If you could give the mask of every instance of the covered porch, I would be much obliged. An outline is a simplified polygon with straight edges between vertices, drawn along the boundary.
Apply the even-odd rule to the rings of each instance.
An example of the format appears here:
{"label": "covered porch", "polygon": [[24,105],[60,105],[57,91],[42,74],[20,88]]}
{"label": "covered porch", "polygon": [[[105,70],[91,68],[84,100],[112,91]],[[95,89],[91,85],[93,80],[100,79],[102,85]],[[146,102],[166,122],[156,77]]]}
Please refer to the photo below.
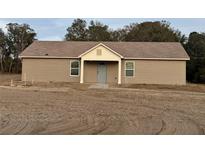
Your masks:
{"label": "covered porch", "polygon": [[101,83],[105,84],[106,83],[116,83],[121,84],[121,62],[117,61],[90,61],[86,60],[82,62],[81,63],[80,83]]}
{"label": "covered porch", "polygon": [[90,82],[101,83],[116,83],[121,84],[121,71],[122,67],[121,60],[123,57],[108,47],[101,43],[87,51],[79,56],[80,59],[81,57],[80,70],[80,83]]}

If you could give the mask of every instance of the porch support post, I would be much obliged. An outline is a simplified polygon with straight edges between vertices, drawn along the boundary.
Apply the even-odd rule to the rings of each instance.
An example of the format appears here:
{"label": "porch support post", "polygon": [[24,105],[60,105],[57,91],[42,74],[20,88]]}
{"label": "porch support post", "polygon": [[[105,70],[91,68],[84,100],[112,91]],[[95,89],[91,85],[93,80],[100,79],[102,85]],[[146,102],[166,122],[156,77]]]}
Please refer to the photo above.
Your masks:
{"label": "porch support post", "polygon": [[80,75],[80,83],[84,83],[84,61],[81,57],[81,62]]}
{"label": "porch support post", "polygon": [[118,62],[118,84],[121,84],[121,58]]}

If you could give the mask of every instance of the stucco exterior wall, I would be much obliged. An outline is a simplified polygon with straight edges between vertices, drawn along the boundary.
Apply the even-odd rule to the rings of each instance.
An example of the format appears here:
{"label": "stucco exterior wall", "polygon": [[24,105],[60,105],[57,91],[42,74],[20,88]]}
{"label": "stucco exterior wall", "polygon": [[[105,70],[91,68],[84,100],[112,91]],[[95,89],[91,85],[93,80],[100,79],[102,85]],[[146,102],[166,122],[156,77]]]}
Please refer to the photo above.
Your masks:
{"label": "stucco exterior wall", "polygon": [[182,85],[186,84],[186,61],[171,61],[153,60],[128,60],[130,61],[134,61],[135,63],[135,72],[134,77],[126,77],[125,74],[125,61],[127,60],[122,60],[122,83],[135,84],[133,83],[144,84],[173,84]]}
{"label": "stucco exterior wall", "polygon": [[76,77],[71,77],[70,74],[70,60],[73,60],[71,59],[34,59],[28,58],[30,59],[25,58],[27,59],[22,59],[22,80],[25,81],[25,80],[30,81],[47,81],[45,82],[52,81],[71,82],[79,82],[80,80],[80,76]]}
{"label": "stucco exterior wall", "polygon": [[91,62],[93,61],[89,62],[86,61],[84,64],[84,82],[87,83],[96,83],[97,81],[97,66],[96,62]]}
{"label": "stucco exterior wall", "polygon": [[[133,84],[175,84],[182,85],[186,84],[186,61],[173,61],[151,60],[128,60],[135,62],[135,72],[134,77],[125,77],[125,62],[126,60],[122,60],[122,67],[121,71],[122,73],[121,77],[122,79],[122,83]],[[73,82],[80,82],[80,76],[76,77],[70,77],[70,60],[74,59],[34,59],[30,58],[28,59],[22,59],[22,80],[33,81],[31,80],[38,81],[46,81],[46,82],[50,81]],[[97,61],[85,61],[84,68],[84,83],[93,83],[97,82]],[[117,83],[118,73],[118,62],[114,62],[108,61],[110,62],[106,62],[107,66],[107,83]]]}
{"label": "stucco exterior wall", "polygon": [[118,81],[118,62],[109,62],[107,65],[107,82],[110,83],[117,83]]}
{"label": "stucco exterior wall", "polygon": [[[97,83],[97,68],[98,62],[92,61],[85,61],[84,68],[84,82],[87,83]],[[117,83],[118,69],[118,62],[105,62],[107,69],[107,83]]]}

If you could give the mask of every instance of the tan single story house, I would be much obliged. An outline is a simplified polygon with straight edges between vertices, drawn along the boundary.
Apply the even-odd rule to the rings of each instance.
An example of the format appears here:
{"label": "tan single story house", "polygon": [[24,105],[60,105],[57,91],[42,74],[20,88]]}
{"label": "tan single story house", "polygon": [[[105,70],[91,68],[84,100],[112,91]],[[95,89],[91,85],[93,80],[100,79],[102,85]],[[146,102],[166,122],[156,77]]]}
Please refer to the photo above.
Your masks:
{"label": "tan single story house", "polygon": [[20,56],[22,60],[22,81],[53,81],[68,82],[91,83],[107,83],[130,84],[173,84],[182,85],[186,84],[186,61],[190,59],[186,52],[180,43],[172,42],[106,42],[58,41],[34,41],[31,45],[24,50]]}

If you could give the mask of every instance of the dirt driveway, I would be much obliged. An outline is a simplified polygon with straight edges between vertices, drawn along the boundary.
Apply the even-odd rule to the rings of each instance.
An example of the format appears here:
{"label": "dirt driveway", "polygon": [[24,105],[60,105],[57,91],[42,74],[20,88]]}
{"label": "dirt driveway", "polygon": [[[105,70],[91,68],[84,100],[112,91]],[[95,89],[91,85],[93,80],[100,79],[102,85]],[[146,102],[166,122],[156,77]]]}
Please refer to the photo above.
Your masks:
{"label": "dirt driveway", "polygon": [[0,134],[205,134],[205,92],[194,92],[181,90],[143,89],[131,89],[127,88],[115,89],[88,89],[86,85],[72,84],[63,88],[59,87],[47,87],[9,88],[0,87]]}

